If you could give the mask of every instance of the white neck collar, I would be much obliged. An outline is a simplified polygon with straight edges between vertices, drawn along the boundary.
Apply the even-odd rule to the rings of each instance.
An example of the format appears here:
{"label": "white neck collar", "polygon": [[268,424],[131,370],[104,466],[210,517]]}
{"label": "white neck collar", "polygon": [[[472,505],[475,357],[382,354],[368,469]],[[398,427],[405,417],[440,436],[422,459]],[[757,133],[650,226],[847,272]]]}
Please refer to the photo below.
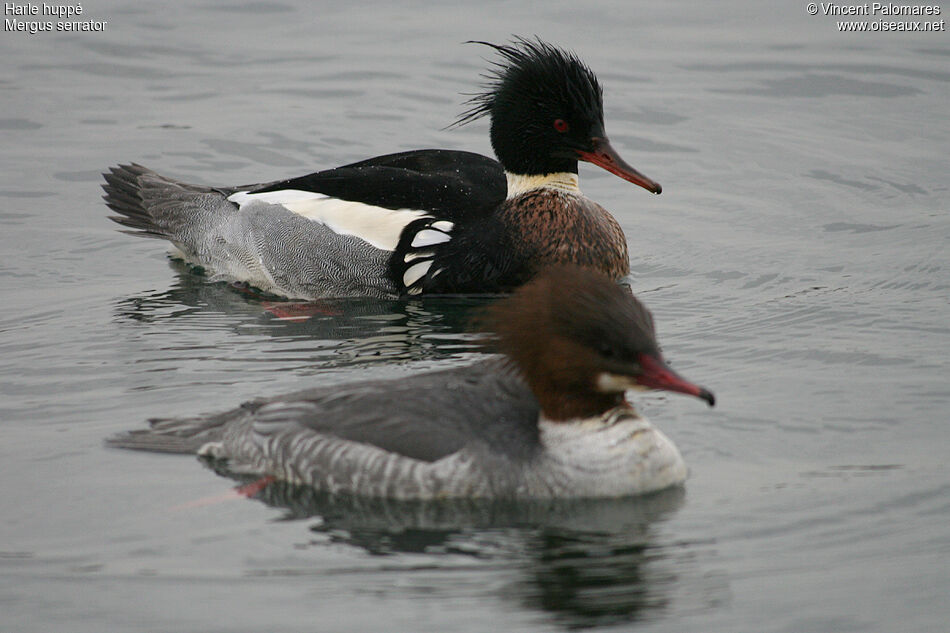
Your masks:
{"label": "white neck collar", "polygon": [[539,175],[523,175],[506,172],[507,184],[507,198],[510,199],[529,191],[544,188],[554,189],[562,192],[579,195],[578,174],[570,172],[563,172]]}

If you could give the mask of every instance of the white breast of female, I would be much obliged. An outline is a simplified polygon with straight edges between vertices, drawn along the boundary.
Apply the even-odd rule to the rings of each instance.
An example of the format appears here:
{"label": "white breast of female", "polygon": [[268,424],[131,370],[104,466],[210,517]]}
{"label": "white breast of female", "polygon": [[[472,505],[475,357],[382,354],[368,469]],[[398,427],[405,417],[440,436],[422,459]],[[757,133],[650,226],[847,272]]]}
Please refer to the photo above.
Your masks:
{"label": "white breast of female", "polygon": [[558,422],[542,419],[539,424],[544,451],[536,465],[536,474],[556,491],[562,487],[571,490],[571,496],[605,497],[638,494],[659,490],[685,482],[687,468],[676,446],[647,420],[626,408],[617,408],[599,417],[569,422]]}

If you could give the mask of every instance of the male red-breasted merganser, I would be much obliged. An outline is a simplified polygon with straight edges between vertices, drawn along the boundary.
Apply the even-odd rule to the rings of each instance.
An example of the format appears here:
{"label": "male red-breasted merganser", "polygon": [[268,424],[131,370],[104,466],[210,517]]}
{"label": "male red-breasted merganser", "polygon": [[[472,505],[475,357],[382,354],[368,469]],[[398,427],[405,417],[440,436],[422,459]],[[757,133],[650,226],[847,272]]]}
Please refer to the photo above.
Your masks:
{"label": "male red-breasted merganser", "polygon": [[604,497],[644,493],[683,483],[687,469],[675,445],[634,410],[624,397],[628,389],[663,389],[693,395],[714,405],[714,394],[681,378],[666,365],[656,342],[651,315],[630,292],[599,272],[572,267],[544,271],[514,294],[491,306],[483,317],[483,328],[497,334],[498,345],[507,357],[399,379],[366,381],[343,386],[323,387],[246,403],[236,409],[209,417],[153,420],[149,429],[129,432],[108,440],[113,447],[198,454],[227,461],[226,470],[270,476],[332,492],[403,499],[452,497],[507,498]]}
{"label": "male red-breasted merganser", "polygon": [[574,55],[543,42],[518,39],[511,45],[488,44],[501,55],[486,93],[475,96],[456,123],[463,124],[488,114],[491,119],[491,142],[499,162],[474,153],[445,150],[419,150],[383,156],[297,178],[253,186],[215,188],[181,183],[134,164],[111,168],[104,185],[106,204],[119,214],[110,218],[132,229],[131,234],[170,240],[181,258],[206,270],[216,280],[245,282],[266,292],[291,298],[312,299],[336,296],[400,296],[427,293],[471,293],[508,291],[520,285],[544,266],[559,263],[591,267],[617,280],[629,272],[627,244],[620,226],[605,209],[582,195],[578,187],[578,160],[590,162],[657,194],[662,187],[625,163],[611,146],[604,131],[602,90],[593,72]]}

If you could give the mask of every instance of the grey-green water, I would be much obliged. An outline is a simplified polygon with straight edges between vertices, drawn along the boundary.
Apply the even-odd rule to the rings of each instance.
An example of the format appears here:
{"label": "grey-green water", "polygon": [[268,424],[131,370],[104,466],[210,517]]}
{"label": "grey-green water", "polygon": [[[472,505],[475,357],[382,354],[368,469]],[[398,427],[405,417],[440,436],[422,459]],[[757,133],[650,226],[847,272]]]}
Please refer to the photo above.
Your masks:
{"label": "grey-green water", "polygon": [[[950,261],[950,159],[950,40],[947,33],[839,33],[833,17],[808,15],[805,3],[479,2],[467,7],[438,3],[177,2],[131,3],[95,0],[76,19],[108,21],[104,31],[84,33],[0,33],[0,617],[4,631],[552,631],[593,627],[621,631],[940,631],[950,618],[950,471]],[[219,410],[255,396],[370,376],[402,375],[467,359],[476,353],[463,331],[467,302],[340,302],[309,321],[276,320],[263,303],[170,265],[160,244],[119,234],[98,197],[101,170],[131,159],[173,176],[217,185],[286,177],[404,148],[443,147],[489,152],[486,123],[445,131],[486,65],[486,51],[463,40],[503,41],[513,33],[534,34],[576,50],[598,73],[606,90],[607,132],[626,159],[665,187],[657,198],[597,169],[582,166],[581,187],[616,215],[628,236],[637,291],[656,315],[665,352],[679,371],[717,391],[717,409],[675,395],[639,398],[642,408],[680,447],[692,469],[685,492],[641,500],[507,507],[473,504],[432,507],[343,502],[277,487],[264,500],[222,499],[235,485],[191,459],[107,450],[101,439],[152,417]]]}

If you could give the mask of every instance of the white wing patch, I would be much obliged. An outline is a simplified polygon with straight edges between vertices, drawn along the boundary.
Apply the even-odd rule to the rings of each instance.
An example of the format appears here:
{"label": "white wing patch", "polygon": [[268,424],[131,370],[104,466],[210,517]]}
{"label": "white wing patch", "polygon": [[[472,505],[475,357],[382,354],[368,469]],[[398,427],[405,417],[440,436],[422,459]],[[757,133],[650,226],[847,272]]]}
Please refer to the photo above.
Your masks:
{"label": "white wing patch", "polygon": [[422,250],[424,251],[411,252],[407,253],[404,258],[404,262],[408,263],[414,260],[421,258],[427,258],[432,259],[435,255],[435,250]]}
{"label": "white wing patch", "polygon": [[403,279],[404,286],[408,288],[414,284],[425,275],[433,263],[434,262],[430,259],[409,266],[404,272]]}
{"label": "white wing patch", "polygon": [[[434,262],[438,245],[449,242],[452,238],[451,232],[455,226],[453,222],[446,220],[429,221],[413,235],[407,251],[403,255],[403,261],[405,265],[402,281],[407,293],[411,295],[418,295],[422,293],[423,287],[422,281],[430,271]],[[444,270],[440,268],[433,271],[429,277],[433,278]]]}
{"label": "white wing patch", "polygon": [[426,229],[421,231],[414,236],[410,246],[413,248],[419,248],[436,245],[442,243],[447,242],[451,239],[450,235],[442,231]]}
{"label": "white wing patch", "polygon": [[[254,203],[277,204],[301,216],[325,225],[337,234],[355,236],[382,250],[395,251],[404,228],[415,219],[432,217],[424,211],[411,209],[393,210],[366,204],[338,199],[315,192],[296,190],[282,190],[262,193],[237,192],[227,198],[241,207]],[[443,236],[442,242],[450,239],[447,234],[437,230],[430,232]],[[432,225],[447,224],[451,226],[451,222],[439,221]]]}

